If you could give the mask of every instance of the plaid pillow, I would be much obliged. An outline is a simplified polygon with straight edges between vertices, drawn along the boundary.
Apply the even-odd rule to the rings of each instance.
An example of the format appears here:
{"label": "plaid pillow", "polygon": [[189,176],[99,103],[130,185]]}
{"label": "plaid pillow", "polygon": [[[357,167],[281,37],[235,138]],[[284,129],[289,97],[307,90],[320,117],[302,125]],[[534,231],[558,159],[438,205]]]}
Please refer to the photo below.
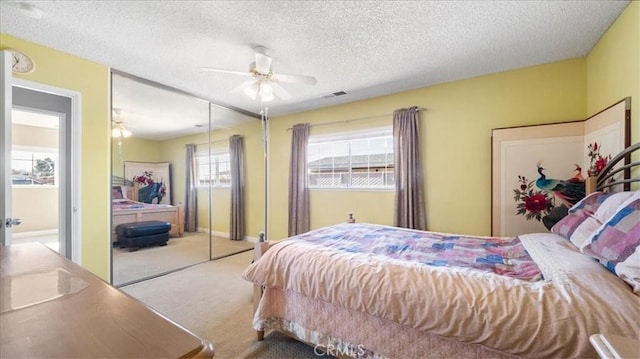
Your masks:
{"label": "plaid pillow", "polygon": [[601,264],[624,280],[634,288],[634,292],[640,294],[640,196],[636,196],[636,198],[632,198],[623,204],[612,218],[600,228],[592,238],[592,242],[584,248],[584,253],[596,258]]}
{"label": "plaid pillow", "polygon": [[567,215],[563,218],[551,228],[551,232],[558,234],[570,240],[570,238],[579,225],[583,223],[588,218],[593,215],[600,205],[600,204],[609,196],[601,192],[594,192],[583,199],[570,208]]}
{"label": "plaid pillow", "polygon": [[634,196],[636,192],[620,192],[607,194],[600,192],[595,192],[586,197],[569,209],[568,214],[551,228],[551,232],[558,234],[569,240],[582,251],[586,245],[590,243],[592,237],[599,228],[613,216],[621,205],[630,198]]}

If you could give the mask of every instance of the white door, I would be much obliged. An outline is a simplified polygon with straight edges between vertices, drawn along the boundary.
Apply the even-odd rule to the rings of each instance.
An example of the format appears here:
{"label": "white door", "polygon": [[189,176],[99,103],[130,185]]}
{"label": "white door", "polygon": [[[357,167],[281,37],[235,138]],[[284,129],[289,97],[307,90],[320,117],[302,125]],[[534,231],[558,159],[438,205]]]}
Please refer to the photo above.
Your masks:
{"label": "white door", "polygon": [[11,55],[6,51],[0,51],[0,114],[1,118],[0,135],[0,157],[2,165],[0,168],[0,190],[2,194],[2,200],[0,204],[0,246],[11,245],[12,210],[11,189],[11,161],[9,159],[11,155],[11,120],[12,98],[12,92]]}

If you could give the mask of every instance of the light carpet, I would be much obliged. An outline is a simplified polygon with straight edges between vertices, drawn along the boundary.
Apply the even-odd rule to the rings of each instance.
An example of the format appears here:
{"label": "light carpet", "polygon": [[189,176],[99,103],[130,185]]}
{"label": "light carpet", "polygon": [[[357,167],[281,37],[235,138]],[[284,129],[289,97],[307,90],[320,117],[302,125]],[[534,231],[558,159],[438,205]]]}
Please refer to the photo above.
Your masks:
{"label": "light carpet", "polygon": [[241,279],[242,274],[253,258],[253,252],[251,251],[197,265],[167,275],[119,288],[186,328],[198,336],[213,343],[215,348],[215,358],[250,358],[254,359],[273,358],[318,358],[311,347],[278,333],[269,333],[261,343],[256,340],[256,332],[251,328],[253,307],[252,303],[253,287],[251,283]]}
{"label": "light carpet", "polygon": [[[112,252],[113,264],[113,284],[117,286],[129,284],[134,281],[150,277],[199,263],[209,261],[209,238],[208,233],[190,232],[181,237],[171,237],[166,246],[156,246],[144,247],[132,252],[125,248],[114,247]],[[252,249],[254,243],[247,241],[234,241],[227,238],[213,236],[211,250],[213,257],[221,257]]]}

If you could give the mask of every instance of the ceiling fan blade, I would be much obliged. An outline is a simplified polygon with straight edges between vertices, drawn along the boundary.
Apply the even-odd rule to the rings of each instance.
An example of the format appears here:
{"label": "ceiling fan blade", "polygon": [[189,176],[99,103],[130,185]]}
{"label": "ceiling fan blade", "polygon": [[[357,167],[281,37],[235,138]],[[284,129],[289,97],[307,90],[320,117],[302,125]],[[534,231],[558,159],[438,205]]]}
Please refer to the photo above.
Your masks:
{"label": "ceiling fan blade", "polygon": [[261,54],[263,53],[256,52],[255,55],[255,67],[257,71],[263,74],[267,74],[270,72],[272,60],[271,57],[270,57],[265,54]]}
{"label": "ceiling fan blade", "polygon": [[291,99],[291,95],[281,86],[276,82],[271,82],[270,84],[272,87],[275,95],[279,98],[285,100]]}
{"label": "ceiling fan blade", "polygon": [[317,83],[317,79],[315,77],[311,76],[300,75],[282,74],[274,74],[273,77],[274,78],[278,81],[288,83],[301,83],[310,85],[314,85]]}
{"label": "ceiling fan blade", "polygon": [[247,72],[245,72],[230,70],[222,69],[207,67],[202,67],[201,70],[213,72],[218,72],[231,74],[240,75],[244,75],[246,76],[251,74]]}
{"label": "ceiling fan blade", "polygon": [[248,79],[250,80],[245,81],[231,90],[230,93],[236,93],[241,91],[248,87],[249,87],[254,84],[254,81],[252,79]]}

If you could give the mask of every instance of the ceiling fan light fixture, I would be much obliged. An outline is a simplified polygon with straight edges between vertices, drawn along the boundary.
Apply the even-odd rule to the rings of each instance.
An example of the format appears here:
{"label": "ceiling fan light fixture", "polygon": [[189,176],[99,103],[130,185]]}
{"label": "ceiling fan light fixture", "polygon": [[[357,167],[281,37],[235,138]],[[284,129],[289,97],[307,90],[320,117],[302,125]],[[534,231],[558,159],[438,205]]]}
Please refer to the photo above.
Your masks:
{"label": "ceiling fan light fixture", "polygon": [[121,128],[122,137],[127,138],[131,136],[132,135],[131,131],[126,128],[123,126],[122,130]]}
{"label": "ceiling fan light fixture", "polygon": [[248,96],[253,100],[255,100],[259,91],[258,92],[258,88],[255,84],[250,86],[249,86],[244,89],[244,93]]}
{"label": "ceiling fan light fixture", "polygon": [[112,130],[112,137],[116,138],[120,137],[121,133],[120,129],[116,127],[115,126]]}
{"label": "ceiling fan light fixture", "polygon": [[117,138],[126,138],[131,136],[132,132],[125,127],[124,123],[123,123],[119,121],[115,121],[113,122],[112,123],[112,137]]}
{"label": "ceiling fan light fixture", "polygon": [[260,94],[261,101],[265,102],[272,101],[275,97],[274,92],[274,88],[269,83],[263,82],[259,85],[260,92],[259,90],[259,96]]}
{"label": "ceiling fan light fixture", "polygon": [[263,46],[258,46],[254,48],[255,52],[255,61],[250,63],[249,73],[230,70],[206,67],[201,68],[204,70],[245,76],[249,76],[248,80],[233,88],[230,92],[235,93],[242,91],[253,100],[259,99],[263,102],[272,101],[277,97],[282,100],[286,100],[292,97],[279,83],[299,83],[313,85],[317,83],[316,78],[312,76],[285,74],[274,74],[271,69],[272,59],[267,53],[267,49]]}
{"label": "ceiling fan light fixture", "polygon": [[273,94],[274,90],[272,86],[268,83],[264,82],[265,83],[262,83],[260,88],[261,90],[261,94],[265,95],[269,94]]}

